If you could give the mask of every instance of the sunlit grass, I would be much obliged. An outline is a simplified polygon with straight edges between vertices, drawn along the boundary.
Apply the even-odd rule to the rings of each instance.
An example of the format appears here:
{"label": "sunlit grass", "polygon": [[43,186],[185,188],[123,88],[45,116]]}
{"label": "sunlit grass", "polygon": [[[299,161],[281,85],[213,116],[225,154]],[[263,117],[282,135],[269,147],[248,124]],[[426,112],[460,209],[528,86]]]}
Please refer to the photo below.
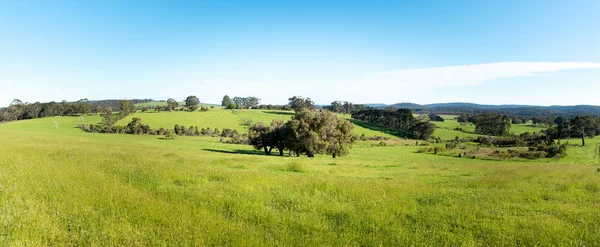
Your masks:
{"label": "sunlit grass", "polygon": [[[588,146],[580,148],[578,140],[569,141],[568,156],[562,159],[546,159],[531,161],[488,161],[416,153],[416,146],[372,147],[368,145],[356,145],[349,156],[335,159],[321,154],[315,158],[265,156],[251,150],[250,146],[219,143],[218,138],[182,137],[172,140],[161,140],[154,136],[145,136],[84,133],[75,127],[79,121],[77,117],[61,117],[0,124],[0,245],[27,246],[103,245],[170,246],[193,245],[286,245],[383,245],[387,246],[410,245],[438,246],[443,245],[486,245],[593,246],[600,243],[600,174],[594,152],[598,138],[588,141]],[[97,116],[88,116],[84,121],[89,124],[100,120]],[[53,121],[59,121],[59,129],[53,128]]]}

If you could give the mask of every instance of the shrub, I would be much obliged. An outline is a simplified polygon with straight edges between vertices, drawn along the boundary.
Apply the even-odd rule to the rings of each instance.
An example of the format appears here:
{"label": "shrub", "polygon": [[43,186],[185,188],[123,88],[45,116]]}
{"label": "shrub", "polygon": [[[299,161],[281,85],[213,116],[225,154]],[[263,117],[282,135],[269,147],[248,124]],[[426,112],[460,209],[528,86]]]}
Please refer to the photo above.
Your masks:
{"label": "shrub", "polygon": [[173,130],[167,130],[165,134],[165,139],[171,139],[171,140],[175,139],[175,134]]}

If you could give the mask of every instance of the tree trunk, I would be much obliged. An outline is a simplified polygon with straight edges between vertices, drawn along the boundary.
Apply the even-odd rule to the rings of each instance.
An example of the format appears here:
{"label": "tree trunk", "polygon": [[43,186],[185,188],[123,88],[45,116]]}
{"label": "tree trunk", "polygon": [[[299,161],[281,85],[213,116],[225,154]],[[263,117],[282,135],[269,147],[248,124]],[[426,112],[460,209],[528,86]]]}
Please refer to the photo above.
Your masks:
{"label": "tree trunk", "polygon": [[283,149],[279,149],[279,153],[281,157],[282,156],[284,155],[284,150]]}
{"label": "tree trunk", "polygon": [[582,146],[585,146],[585,134],[583,133],[581,134],[582,142]]}
{"label": "tree trunk", "polygon": [[270,154],[270,150],[268,150],[267,146],[264,147],[265,155],[269,155]]}
{"label": "tree trunk", "polygon": [[333,152],[332,157],[335,159],[336,158],[336,154],[334,153]]}

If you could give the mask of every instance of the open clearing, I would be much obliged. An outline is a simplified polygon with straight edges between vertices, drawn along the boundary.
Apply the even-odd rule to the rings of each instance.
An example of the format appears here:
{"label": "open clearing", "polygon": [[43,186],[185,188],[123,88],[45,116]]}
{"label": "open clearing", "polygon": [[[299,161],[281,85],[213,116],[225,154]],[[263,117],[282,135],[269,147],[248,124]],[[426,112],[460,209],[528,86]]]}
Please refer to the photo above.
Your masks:
{"label": "open clearing", "polygon": [[[562,159],[544,159],[533,161],[492,161],[418,154],[415,146],[370,147],[367,142],[356,145],[349,156],[335,159],[321,154],[315,158],[265,156],[245,145],[221,144],[217,138],[179,137],[175,140],[162,140],[155,136],[147,136],[85,133],[74,127],[81,121],[76,117],[57,117],[0,124],[0,245],[141,245],[145,246],[166,245],[389,245],[542,245],[597,245],[600,241],[600,176],[594,151],[598,138],[591,140],[586,147],[575,146],[580,142],[571,141],[568,156]],[[268,120],[262,116],[280,116],[257,111],[247,111],[239,115],[224,110],[205,113],[194,113],[191,119],[185,118],[186,112],[168,113],[171,121],[221,128],[240,119]],[[151,125],[162,123],[172,125],[159,117],[162,113],[141,114],[142,121]],[[221,114],[213,123],[195,122],[203,114]],[[87,116],[85,123],[99,122],[98,116]],[[58,121],[60,127],[54,130],[53,121]]]}

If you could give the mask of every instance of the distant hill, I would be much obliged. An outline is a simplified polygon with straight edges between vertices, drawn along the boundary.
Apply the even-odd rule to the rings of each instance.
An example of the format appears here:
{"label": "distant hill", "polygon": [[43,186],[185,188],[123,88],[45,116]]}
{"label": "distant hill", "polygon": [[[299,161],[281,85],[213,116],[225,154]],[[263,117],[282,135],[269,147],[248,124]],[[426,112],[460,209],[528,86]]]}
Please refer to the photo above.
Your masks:
{"label": "distant hill", "polygon": [[390,105],[379,105],[374,108],[383,108],[390,107],[411,109],[416,112],[423,112],[441,114],[458,114],[465,113],[470,114],[488,112],[495,112],[507,115],[529,117],[537,116],[541,117],[545,116],[560,115],[570,117],[578,115],[583,115],[600,116],[600,106],[587,105],[565,106],[543,106],[521,105],[482,105],[478,104],[461,102],[449,103],[441,103],[421,105],[413,103],[404,102]]}

